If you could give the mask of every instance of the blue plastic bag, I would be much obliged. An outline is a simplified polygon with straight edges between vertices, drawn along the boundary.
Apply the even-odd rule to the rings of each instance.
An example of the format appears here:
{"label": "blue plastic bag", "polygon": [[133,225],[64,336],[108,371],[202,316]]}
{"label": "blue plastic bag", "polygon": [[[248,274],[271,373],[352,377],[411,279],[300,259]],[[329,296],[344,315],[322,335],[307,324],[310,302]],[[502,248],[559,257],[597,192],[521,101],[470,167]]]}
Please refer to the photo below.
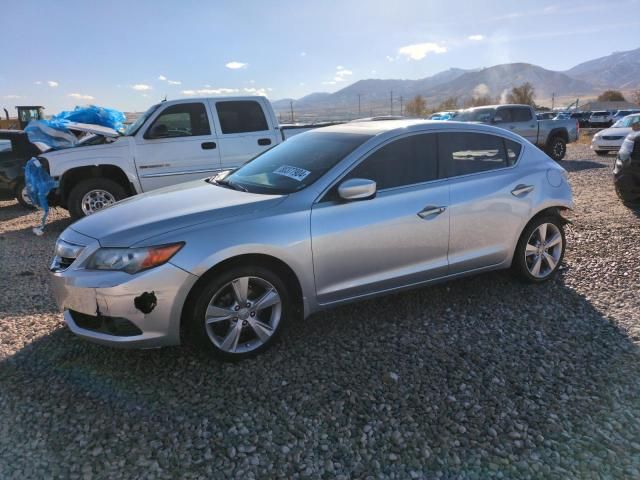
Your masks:
{"label": "blue plastic bag", "polygon": [[123,112],[108,108],[91,105],[84,107],[77,106],[73,111],[64,111],[52,117],[51,121],[60,120],[81,123],[99,125],[111,128],[117,131],[123,129],[126,117]]}
{"label": "blue plastic bag", "polygon": [[34,229],[34,233],[41,235],[45,226],[49,211],[48,195],[51,190],[58,187],[59,182],[55,181],[42,166],[40,162],[35,158],[31,158],[27,163],[25,167],[25,183],[27,188],[27,192],[33,204],[43,210],[43,214],[41,226]]}

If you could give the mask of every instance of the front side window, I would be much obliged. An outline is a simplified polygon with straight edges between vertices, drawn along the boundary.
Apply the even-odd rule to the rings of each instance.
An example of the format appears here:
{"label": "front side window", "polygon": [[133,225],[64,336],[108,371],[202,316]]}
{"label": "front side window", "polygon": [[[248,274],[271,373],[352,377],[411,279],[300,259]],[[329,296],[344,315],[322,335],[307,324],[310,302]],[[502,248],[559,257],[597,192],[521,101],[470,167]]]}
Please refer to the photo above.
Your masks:
{"label": "front side window", "polygon": [[[509,166],[509,159],[505,150],[505,141],[500,137],[489,134],[465,132],[456,132],[454,133],[440,133],[439,138],[439,159],[449,165],[449,177],[458,176],[488,171]],[[515,161],[520,148],[516,148],[511,155]],[[518,143],[513,143],[519,147]]]}
{"label": "front side window", "polygon": [[530,121],[532,118],[530,109],[526,108],[511,108],[512,118],[512,122],[523,122]]}
{"label": "front side window", "polygon": [[374,180],[379,190],[416,184],[438,179],[437,134],[419,134],[395,140],[379,149],[364,160],[350,172],[346,178],[360,178]]}
{"label": "front side window", "polygon": [[493,115],[495,110],[492,108],[476,108],[462,111],[459,115],[456,116],[456,120],[464,122],[489,122]]}
{"label": "front side window", "polygon": [[264,131],[269,129],[262,107],[257,101],[220,101],[216,103],[216,108],[220,123],[222,134],[228,134],[243,133],[260,131]]}
{"label": "front side window", "polygon": [[211,131],[207,115],[206,109],[203,103],[184,103],[170,106],[160,113],[151,126],[145,134],[145,138],[150,139],[185,137],[191,136],[210,135]]}
{"label": "front side window", "polygon": [[304,189],[318,179],[345,157],[371,137],[370,135],[349,133],[310,131],[295,136],[261,154],[253,160],[246,164],[224,179],[230,183],[239,185],[243,189],[253,193],[274,194],[287,194]]}
{"label": "front side window", "polygon": [[497,123],[505,123],[512,122],[513,120],[512,113],[512,109],[504,108],[497,110],[494,117],[494,122]]}

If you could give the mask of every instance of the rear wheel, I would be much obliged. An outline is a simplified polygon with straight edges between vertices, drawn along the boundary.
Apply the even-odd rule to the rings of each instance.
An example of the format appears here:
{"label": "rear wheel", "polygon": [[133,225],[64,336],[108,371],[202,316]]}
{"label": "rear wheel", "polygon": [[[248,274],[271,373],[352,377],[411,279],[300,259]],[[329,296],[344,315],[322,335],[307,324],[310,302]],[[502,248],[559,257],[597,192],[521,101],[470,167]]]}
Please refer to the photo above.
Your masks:
{"label": "rear wheel", "polygon": [[566,141],[561,136],[556,136],[551,139],[548,143],[547,149],[547,153],[553,160],[558,161],[562,160],[565,156],[566,152]]}
{"label": "rear wheel", "polygon": [[14,190],[14,194],[16,199],[21,206],[25,208],[32,209],[36,209],[28,194],[26,185],[23,179],[22,179],[17,182]]}
{"label": "rear wheel", "polygon": [[254,356],[269,348],[277,339],[287,321],[291,318],[293,310],[290,296],[285,284],[278,275],[265,268],[256,266],[238,266],[216,275],[198,291],[192,307],[185,311],[185,335],[188,342],[220,359],[234,361]]}
{"label": "rear wheel", "polygon": [[601,156],[607,156],[609,152],[608,151],[596,150],[595,151],[596,155]]}
{"label": "rear wheel", "polygon": [[90,178],[81,181],[72,188],[68,198],[67,204],[70,214],[73,219],[78,219],[95,213],[114,204],[118,201],[127,197],[127,193],[123,187],[115,181],[105,178]]}
{"label": "rear wheel", "polygon": [[540,283],[553,277],[561,264],[564,255],[566,240],[562,221],[555,216],[546,215],[534,219],[527,226],[522,233],[515,251],[512,267],[516,274],[525,281],[532,283]]}

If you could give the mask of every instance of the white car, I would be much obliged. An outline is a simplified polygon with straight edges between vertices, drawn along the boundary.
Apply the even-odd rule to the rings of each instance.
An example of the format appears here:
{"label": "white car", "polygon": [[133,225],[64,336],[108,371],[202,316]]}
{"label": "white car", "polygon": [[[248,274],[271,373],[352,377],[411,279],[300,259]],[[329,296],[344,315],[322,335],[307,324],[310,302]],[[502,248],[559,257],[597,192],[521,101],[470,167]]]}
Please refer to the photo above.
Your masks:
{"label": "white car", "polygon": [[625,138],[632,130],[632,125],[635,123],[640,122],[640,113],[629,115],[618,121],[611,127],[603,130],[595,134],[592,139],[591,148],[596,154],[602,156],[606,155],[610,152],[618,152]]}
{"label": "white car", "polygon": [[629,115],[638,114],[640,113],[640,109],[627,109],[623,110],[618,110],[612,117],[612,121],[615,123],[627,116]]}
{"label": "white car", "polygon": [[607,111],[593,111],[589,119],[590,126],[611,126],[613,122],[612,121],[612,116],[611,112]]}

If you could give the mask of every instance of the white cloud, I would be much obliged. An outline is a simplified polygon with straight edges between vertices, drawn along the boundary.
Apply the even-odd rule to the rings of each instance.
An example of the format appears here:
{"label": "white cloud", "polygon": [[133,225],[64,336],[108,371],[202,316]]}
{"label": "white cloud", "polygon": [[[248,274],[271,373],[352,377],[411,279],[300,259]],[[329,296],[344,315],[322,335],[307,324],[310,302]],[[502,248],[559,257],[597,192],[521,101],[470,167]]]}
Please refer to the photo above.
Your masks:
{"label": "white cloud", "polygon": [[226,62],[225,66],[230,69],[240,69],[245,68],[249,65],[246,63],[236,61],[232,61],[227,63]]}
{"label": "white cloud", "polygon": [[35,81],[34,84],[39,85],[43,84],[42,83],[42,81]]}
{"label": "white cloud", "polygon": [[134,84],[136,85],[132,85],[131,88],[137,91],[147,91],[153,88],[149,85],[145,84]]}
{"label": "white cloud", "polygon": [[163,75],[159,75],[158,78],[158,80],[165,81],[168,79]]}
{"label": "white cloud", "polygon": [[424,58],[429,54],[433,53],[437,54],[441,54],[447,52],[447,48],[443,46],[436,43],[430,42],[415,44],[409,45],[399,48],[398,53],[412,60],[420,60]]}
{"label": "white cloud", "polygon": [[304,52],[300,52],[300,56],[303,57],[307,56],[307,53],[303,51]]}
{"label": "white cloud", "polygon": [[336,81],[325,81],[321,83],[324,85],[335,85],[336,83]]}
{"label": "white cloud", "polygon": [[181,85],[182,83],[181,81],[169,80],[167,80],[167,83],[170,85]]}
{"label": "white cloud", "polygon": [[388,55],[387,54],[386,59],[389,62],[394,62],[395,60],[395,58]]}
{"label": "white cloud", "polygon": [[77,99],[86,100],[94,100],[94,96],[78,93],[71,93],[67,96]]}
{"label": "white cloud", "polygon": [[15,95],[11,94],[12,95],[7,95],[3,97],[6,99],[14,99],[23,98],[19,95]]}
{"label": "white cloud", "polygon": [[49,87],[58,87],[59,85],[60,84],[56,81],[48,80],[47,83]]}
{"label": "white cloud", "polygon": [[238,93],[240,89],[234,88],[219,88],[215,89],[209,88],[193,90],[183,90],[181,93],[184,95],[192,96],[195,95],[223,95],[227,94]]}
{"label": "white cloud", "polygon": [[478,34],[474,34],[476,35],[472,35],[468,36],[468,40],[475,41],[481,41],[485,39],[484,35]]}
{"label": "white cloud", "polygon": [[341,65],[338,65],[336,70],[335,75],[333,80],[336,82],[341,82],[346,81],[346,77],[353,75],[352,71],[347,69]]}
{"label": "white cloud", "polygon": [[305,82],[301,82],[300,81],[299,86],[305,86]]}
{"label": "white cloud", "polygon": [[243,89],[245,93],[247,93],[251,95],[268,96],[267,91],[269,91],[272,89],[259,88],[255,88],[251,87],[249,88],[245,88]]}

